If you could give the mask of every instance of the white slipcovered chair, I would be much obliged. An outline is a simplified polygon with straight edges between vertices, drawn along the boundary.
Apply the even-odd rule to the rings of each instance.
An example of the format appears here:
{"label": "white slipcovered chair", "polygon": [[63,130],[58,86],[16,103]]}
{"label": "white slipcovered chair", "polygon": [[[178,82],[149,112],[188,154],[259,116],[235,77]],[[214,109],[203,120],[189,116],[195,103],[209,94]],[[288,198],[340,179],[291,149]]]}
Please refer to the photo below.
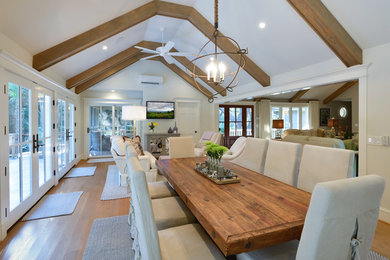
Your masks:
{"label": "white slipcovered chair", "polygon": [[195,157],[194,146],[194,141],[192,136],[182,136],[180,137],[170,137],[169,140],[169,156],[160,156],[159,160],[160,159],[165,159],[184,158]]}
{"label": "white slipcovered chair", "polygon": [[300,164],[297,187],[308,192],[312,192],[316,184],[320,182],[342,179],[353,177],[354,159],[354,152],[351,150],[338,149],[309,145],[305,145],[303,148],[302,158]]}
{"label": "white slipcovered chair", "polygon": [[134,210],[134,216],[135,230],[133,248],[135,251],[135,259],[156,260],[162,260],[179,259],[183,260],[190,259],[225,259],[222,254],[203,230],[199,224],[187,224],[158,231],[155,219],[153,204],[149,197],[145,175],[143,171],[135,170],[131,175],[131,183],[133,192],[132,199]]}
{"label": "white slipcovered chair", "polygon": [[259,173],[263,173],[266,156],[268,144],[268,139],[250,138],[246,138],[245,143],[243,150],[237,158],[231,160],[231,162],[251,170]]}
{"label": "white slipcovered chair", "polygon": [[232,160],[236,158],[240,155],[244,148],[245,147],[246,137],[239,137],[233,144],[230,148],[222,157],[223,160]]}
{"label": "white slipcovered chair", "polygon": [[[125,170],[126,168],[126,156],[125,143],[122,136],[113,136],[111,139],[111,152],[118,168],[120,172],[120,180],[121,186],[127,186],[127,174]],[[138,156],[141,165],[147,175],[147,181],[156,181],[162,179],[157,173],[157,169],[155,163],[156,159],[153,155],[146,151],[144,151],[145,156]]]}
{"label": "white slipcovered chair", "polygon": [[[195,223],[196,219],[190,211],[184,204],[179,197],[173,196],[159,199],[154,199],[151,201],[155,220],[156,224],[158,230],[160,230],[172,227],[191,223]],[[145,175],[145,173],[140,166],[137,157],[130,157],[128,160],[128,166],[130,174],[130,179],[133,177],[131,176],[137,172],[141,174]],[[132,196],[136,192],[137,186],[130,181]],[[147,195],[148,195],[147,200],[149,201],[151,200],[149,191],[149,187],[147,186],[148,190]],[[129,213],[131,220],[131,210]],[[133,202],[133,199],[130,201]]]}
{"label": "white slipcovered chair", "polygon": [[210,141],[216,144],[220,145],[222,137],[222,135],[218,132],[211,131],[207,131],[205,132],[204,132],[201,138],[195,145],[195,156],[197,157],[201,157],[206,155],[206,147],[205,142]]}
{"label": "white slipcovered chair", "polygon": [[[167,181],[155,181],[153,182],[148,182],[148,188],[150,195],[151,199],[155,199],[169,197],[178,195],[176,193],[171,186]],[[127,176],[128,183],[129,181],[128,187],[130,187],[130,170],[133,169],[144,170],[138,160],[138,163],[133,164],[129,165],[129,159],[132,157],[139,159],[135,150],[131,145],[127,143],[126,145],[127,171],[126,170],[128,177]]]}
{"label": "white slipcovered chair", "polygon": [[270,247],[238,255],[237,260],[247,260],[251,259],[262,260],[268,259],[279,260],[286,260],[290,259],[303,260],[309,259],[321,260],[338,259],[336,260],[367,259],[371,246],[379,214],[379,209],[380,203],[385,186],[385,180],[381,177],[373,175],[320,183],[315,186],[306,217],[302,234],[300,241],[296,240]]}
{"label": "white slipcovered chair", "polygon": [[270,140],[269,143],[266,158],[264,170],[264,175],[272,178],[278,180],[287,184],[296,186],[297,181],[299,164],[301,157],[302,146],[301,144]]}

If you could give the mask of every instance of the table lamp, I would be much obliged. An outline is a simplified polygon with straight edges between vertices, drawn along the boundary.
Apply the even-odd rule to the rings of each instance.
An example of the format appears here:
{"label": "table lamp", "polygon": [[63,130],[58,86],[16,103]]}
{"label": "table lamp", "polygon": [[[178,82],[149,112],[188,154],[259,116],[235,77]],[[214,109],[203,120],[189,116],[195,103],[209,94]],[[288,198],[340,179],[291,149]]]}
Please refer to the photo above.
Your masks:
{"label": "table lamp", "polygon": [[272,122],[272,127],[273,129],[277,129],[275,136],[276,139],[281,139],[281,129],[285,128],[284,127],[284,120],[282,119],[274,119]]}
{"label": "table lamp", "polygon": [[122,109],[122,120],[132,120],[134,121],[133,132],[133,139],[136,135],[136,122],[137,120],[140,121],[146,120],[146,107],[144,106],[123,106]]}
{"label": "table lamp", "polygon": [[336,135],[335,127],[338,127],[338,119],[333,118],[329,118],[331,119],[328,119],[328,126],[331,127],[331,131]]}

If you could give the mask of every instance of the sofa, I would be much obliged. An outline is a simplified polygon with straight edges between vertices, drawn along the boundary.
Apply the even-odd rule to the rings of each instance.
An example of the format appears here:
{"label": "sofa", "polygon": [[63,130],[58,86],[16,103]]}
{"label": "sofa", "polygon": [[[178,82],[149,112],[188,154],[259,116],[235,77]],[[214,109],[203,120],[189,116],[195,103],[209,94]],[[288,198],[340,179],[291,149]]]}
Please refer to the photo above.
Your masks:
{"label": "sofa", "polygon": [[207,132],[204,132],[201,138],[195,145],[195,156],[197,157],[201,157],[206,155],[206,147],[205,142],[210,141],[219,145],[221,144],[222,136],[219,132],[209,131],[205,131]]}
{"label": "sofa", "polygon": [[[125,149],[125,142],[122,136],[113,136],[111,142],[111,152],[118,168],[120,172],[120,182],[121,186],[127,186],[126,158]],[[155,164],[156,158],[150,153],[144,150],[144,155],[139,155],[138,158],[142,167],[146,174],[147,180],[149,182],[158,181],[164,177],[157,173],[157,168]]]}
{"label": "sofa", "polygon": [[315,136],[295,135],[286,135],[281,141],[288,142],[298,143],[304,145],[306,144],[327,147],[331,147],[336,148],[345,149],[345,146],[343,141],[339,139],[335,138],[319,137]]}

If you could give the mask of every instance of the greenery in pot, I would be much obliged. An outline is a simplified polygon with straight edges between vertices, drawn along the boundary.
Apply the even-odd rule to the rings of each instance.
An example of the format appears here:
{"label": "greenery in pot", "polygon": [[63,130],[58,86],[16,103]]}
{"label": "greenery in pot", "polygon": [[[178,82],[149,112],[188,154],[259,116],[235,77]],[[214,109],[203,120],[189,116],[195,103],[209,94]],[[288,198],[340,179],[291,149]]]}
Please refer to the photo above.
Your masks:
{"label": "greenery in pot", "polygon": [[208,157],[213,159],[218,163],[221,161],[223,154],[227,152],[228,150],[228,148],[216,144],[210,141],[206,142],[205,141],[206,149],[206,154]]}

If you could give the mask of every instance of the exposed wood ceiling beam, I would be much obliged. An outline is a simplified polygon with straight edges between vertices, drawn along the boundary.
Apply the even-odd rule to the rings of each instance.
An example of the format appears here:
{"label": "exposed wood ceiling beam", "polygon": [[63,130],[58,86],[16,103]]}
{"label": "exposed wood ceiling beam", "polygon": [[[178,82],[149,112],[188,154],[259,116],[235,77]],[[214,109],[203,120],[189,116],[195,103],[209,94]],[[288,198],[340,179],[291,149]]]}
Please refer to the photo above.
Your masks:
{"label": "exposed wood ceiling beam", "polygon": [[348,33],[320,0],[287,0],[290,4],[312,28],[338,57],[348,67],[360,64],[362,64],[362,50]]}
{"label": "exposed wood ceiling beam", "polygon": [[[207,79],[205,78],[207,75],[206,73],[197,66],[195,66],[195,73],[200,76],[202,76],[198,78],[203,81],[205,83],[210,87],[216,91],[216,92],[221,94],[221,96],[226,96],[226,91],[222,86],[213,84],[212,82],[207,81]],[[183,56],[171,56],[174,58],[183,66],[191,71],[193,71],[194,67],[194,65],[190,60]],[[172,50],[173,52],[177,52],[177,50],[173,48]]]}
{"label": "exposed wood ceiling beam", "polygon": [[343,85],[327,97],[323,100],[323,104],[326,104],[330,102],[340,95],[353,86],[359,82],[356,80],[354,81],[352,81],[344,83]]}
{"label": "exposed wood ceiling beam", "polygon": [[149,54],[142,53],[138,53],[124,60],[105,70],[101,73],[96,75],[96,76],[90,78],[86,81],[76,87],[75,92],[77,94],[79,94],[84,91],[96,84],[113,75],[123,69],[133,64],[138,61],[142,58],[151,55]]}
{"label": "exposed wood ceiling beam", "polygon": [[[38,70],[41,71],[94,45],[106,39],[131,27],[156,15],[159,15],[188,20],[191,23],[207,37],[212,40],[213,38],[214,26],[195,9],[193,7],[161,1],[155,1],[146,4],[125,14],[65,41],[33,56],[33,67]],[[244,70],[263,86],[270,86],[270,77],[248,57],[245,55],[246,64]],[[228,40],[222,38],[218,43],[218,47],[225,52],[235,50],[235,45]],[[237,64],[239,61],[237,55],[229,55]]]}
{"label": "exposed wood ceiling beam", "polygon": [[167,63],[163,58],[159,58],[155,59],[158,60],[168,67],[168,68],[179,76],[192,86],[203,94],[208,98],[212,97],[212,93],[204,87],[202,85],[198,84],[198,88],[195,84],[192,77],[187,74],[186,72],[181,69],[176,65],[172,63],[172,64]]}
{"label": "exposed wood ceiling beam", "polygon": [[161,43],[153,42],[148,42],[142,41],[119,53],[90,68],[74,76],[66,81],[66,85],[68,89],[76,87],[91,78],[118,64],[140,52],[140,49],[135,48],[135,46],[140,46],[142,47],[154,49],[162,45]]}
{"label": "exposed wood ceiling beam", "polygon": [[[150,56],[150,54],[143,53],[139,52],[118,63],[98,74],[90,78],[81,84],[76,87],[75,92],[78,94],[88,89],[98,83],[120,71],[131,65],[135,63],[144,57]],[[161,62],[192,86],[203,94],[208,98],[212,96],[212,93],[201,85],[199,85],[199,90],[195,85],[192,78],[185,72],[176,65],[174,64],[168,64],[164,59],[160,58],[153,59]]]}
{"label": "exposed wood ceiling beam", "polygon": [[298,101],[301,97],[307,93],[310,89],[305,89],[307,90],[301,90],[296,93],[293,97],[289,99],[289,102],[293,103]]}
{"label": "exposed wood ceiling beam", "polygon": [[[112,75],[114,70],[110,69],[116,66],[116,65],[125,61],[139,53],[140,53],[140,49],[135,48],[135,46],[139,46],[147,48],[154,49],[162,45],[161,43],[148,41],[142,41],[120,53],[102,62],[79,74],[67,80],[66,84],[67,88],[71,88],[83,85],[75,91],[84,91],[90,87],[92,83],[96,84],[97,79],[103,80],[107,76],[97,77],[99,74],[103,74],[105,71],[109,70],[110,72],[104,75]],[[193,69],[193,63],[185,57],[177,56],[172,56],[185,67]],[[225,96],[226,92],[221,86],[212,84],[208,82],[203,77],[202,80],[217,92],[222,91],[221,95]],[[206,75],[200,68],[196,67],[196,72],[200,75]],[[175,48],[171,51],[177,51]],[[120,68],[123,66],[119,66],[115,68]],[[93,78],[94,80],[88,81]],[[149,56],[149,54],[145,56]],[[82,84],[86,82],[86,84]]]}
{"label": "exposed wood ceiling beam", "polygon": [[264,98],[262,97],[257,97],[253,99],[255,102],[259,102]]}

